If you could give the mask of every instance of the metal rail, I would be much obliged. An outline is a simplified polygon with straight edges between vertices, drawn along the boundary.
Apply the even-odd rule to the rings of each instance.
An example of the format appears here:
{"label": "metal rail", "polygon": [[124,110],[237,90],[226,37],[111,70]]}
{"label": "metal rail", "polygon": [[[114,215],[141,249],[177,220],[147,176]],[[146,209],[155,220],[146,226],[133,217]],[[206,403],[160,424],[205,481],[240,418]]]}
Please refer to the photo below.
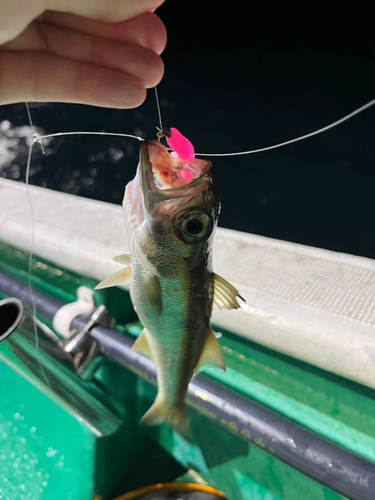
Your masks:
{"label": "metal rail", "polygon": [[[320,437],[258,403],[233,391],[204,375],[197,375],[190,384],[187,395],[188,404],[204,415],[245,441],[262,447],[266,451],[290,466],[351,500],[375,500],[375,465]],[[130,350],[134,339],[115,330],[99,326],[90,329],[90,335],[98,344],[103,355],[140,376],[151,383],[156,384],[155,367],[150,360]],[[35,289],[31,297],[27,284],[0,271],[0,292],[9,297],[16,297],[30,308],[35,300],[37,314],[51,321],[59,308],[64,304]],[[72,328],[83,328],[87,323],[88,317],[78,316],[72,321]]]}

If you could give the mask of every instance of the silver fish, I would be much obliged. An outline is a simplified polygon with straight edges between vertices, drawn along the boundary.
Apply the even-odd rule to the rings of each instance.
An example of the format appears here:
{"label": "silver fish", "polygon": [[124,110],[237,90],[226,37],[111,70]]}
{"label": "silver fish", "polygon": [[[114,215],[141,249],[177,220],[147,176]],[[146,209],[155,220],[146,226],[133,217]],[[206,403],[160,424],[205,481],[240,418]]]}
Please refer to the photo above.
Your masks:
{"label": "silver fish", "polygon": [[185,404],[185,395],[192,376],[208,365],[225,370],[225,365],[219,344],[210,325],[212,307],[232,309],[240,307],[236,297],[242,298],[234,287],[222,278],[214,274],[212,268],[212,242],[220,210],[220,198],[212,179],[212,166],[210,162],[196,159],[182,161],[170,154],[159,141],[144,141],[140,149],[140,160],[135,178],[126,187],[123,205],[124,209],[125,235],[131,253],[114,259],[128,266],[100,284],[97,288],[117,285],[131,279],[130,290],[131,299],[138,316],[145,328],[132,349],[148,356],[155,362],[158,384],[158,392],[155,402],[142,418],[141,423],[148,425],[158,425],[165,421],[183,435],[188,429]]}

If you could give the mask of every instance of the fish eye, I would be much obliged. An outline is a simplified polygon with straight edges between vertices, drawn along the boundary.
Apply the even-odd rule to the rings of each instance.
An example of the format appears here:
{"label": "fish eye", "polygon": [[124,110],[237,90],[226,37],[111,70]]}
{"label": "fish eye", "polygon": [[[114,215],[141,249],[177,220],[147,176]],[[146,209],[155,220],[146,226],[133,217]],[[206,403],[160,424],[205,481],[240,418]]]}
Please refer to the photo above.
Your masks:
{"label": "fish eye", "polygon": [[188,220],[185,227],[186,227],[186,231],[191,235],[199,235],[203,232],[204,226],[201,220],[197,218],[193,218],[193,219]]}
{"label": "fish eye", "polygon": [[194,243],[199,241],[204,238],[207,238],[211,233],[213,229],[213,219],[207,212],[194,211],[192,212],[184,213],[176,217],[175,222],[175,230],[178,237],[186,243]]}

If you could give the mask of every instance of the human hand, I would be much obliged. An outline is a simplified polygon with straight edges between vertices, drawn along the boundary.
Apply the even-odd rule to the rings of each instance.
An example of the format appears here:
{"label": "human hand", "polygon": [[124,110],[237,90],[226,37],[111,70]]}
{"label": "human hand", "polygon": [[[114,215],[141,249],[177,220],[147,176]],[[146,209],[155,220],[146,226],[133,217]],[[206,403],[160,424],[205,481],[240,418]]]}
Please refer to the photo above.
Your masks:
{"label": "human hand", "polygon": [[158,17],[152,13],[165,0],[0,0],[0,104],[30,101],[70,102],[117,108],[132,108],[141,104],[146,96],[146,89],[157,85],[163,76],[164,66],[159,56],[164,49],[166,42],[166,34],[164,26]]}

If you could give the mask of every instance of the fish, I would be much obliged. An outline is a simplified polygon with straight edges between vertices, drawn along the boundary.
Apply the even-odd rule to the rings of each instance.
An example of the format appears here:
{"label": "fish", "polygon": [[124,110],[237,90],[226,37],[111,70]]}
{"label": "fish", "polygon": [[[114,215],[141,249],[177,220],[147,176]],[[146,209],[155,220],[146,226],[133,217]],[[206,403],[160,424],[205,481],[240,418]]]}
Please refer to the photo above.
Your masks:
{"label": "fish", "polygon": [[154,403],[141,420],[142,425],[158,425],[166,421],[183,436],[189,431],[185,398],[189,383],[193,376],[208,366],[225,370],[225,364],[221,349],[210,322],[213,306],[222,309],[236,309],[240,307],[238,299],[244,300],[236,289],[223,278],[214,274],[212,263],[213,239],[221,207],[220,197],[212,178],[212,164],[207,160],[192,158],[182,160],[175,154],[170,152],[158,141],[143,141],[140,147],[140,159],[135,178],[126,186],[123,204],[125,236],[130,252],[114,259],[127,266],[99,284],[97,288],[120,285],[130,281],[130,296],[135,310],[144,328],[133,346],[133,351],[146,355],[155,363],[157,378],[158,392]]}

